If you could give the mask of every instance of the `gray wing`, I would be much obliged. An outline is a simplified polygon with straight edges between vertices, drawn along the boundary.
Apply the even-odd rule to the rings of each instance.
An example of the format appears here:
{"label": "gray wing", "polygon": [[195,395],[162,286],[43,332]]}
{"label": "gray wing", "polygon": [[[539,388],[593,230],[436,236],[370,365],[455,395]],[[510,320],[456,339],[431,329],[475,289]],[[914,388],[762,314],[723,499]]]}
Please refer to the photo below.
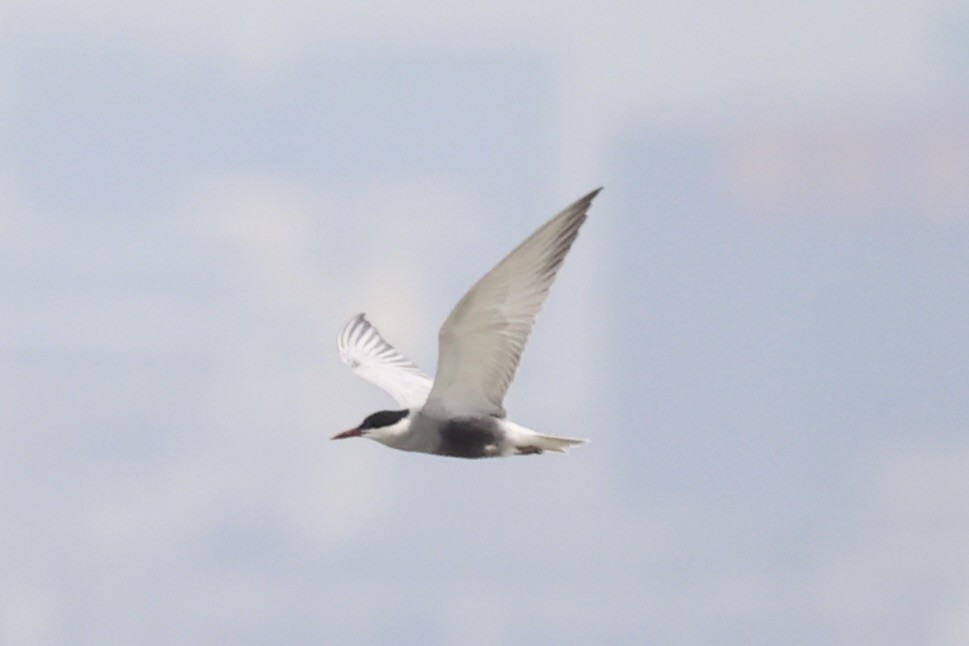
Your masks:
{"label": "gray wing", "polygon": [[356,374],[390,394],[404,408],[419,408],[424,404],[431,389],[432,380],[421,372],[419,368],[383,339],[376,328],[367,320],[364,314],[359,314],[346,325],[338,337],[337,342],[342,360],[353,369]]}
{"label": "gray wing", "polygon": [[577,235],[592,201],[601,188],[575,202],[538,229],[473,286],[451,312],[440,331],[438,367],[434,384],[424,409],[429,414],[441,418],[467,415],[483,415],[504,416],[503,397],[515,374],[523,350],[558,270]]}

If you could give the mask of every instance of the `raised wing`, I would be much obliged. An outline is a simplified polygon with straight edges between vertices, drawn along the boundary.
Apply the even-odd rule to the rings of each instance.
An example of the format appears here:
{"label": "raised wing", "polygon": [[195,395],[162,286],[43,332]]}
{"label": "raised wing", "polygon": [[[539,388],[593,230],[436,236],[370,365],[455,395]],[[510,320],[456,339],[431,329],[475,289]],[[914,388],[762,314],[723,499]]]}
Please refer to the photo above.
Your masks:
{"label": "raised wing", "polygon": [[354,370],[359,376],[382,389],[392,396],[400,406],[407,408],[419,408],[425,403],[433,382],[414,364],[383,339],[376,328],[367,320],[364,314],[360,314],[349,321],[339,336],[337,342],[342,360]]}
{"label": "raised wing", "polygon": [[586,212],[600,188],[575,202],[538,229],[473,286],[455,307],[440,330],[438,367],[433,388],[424,409],[426,413],[441,418],[468,415],[504,416],[503,397],[515,374],[522,352],[557,272],[586,218]]}

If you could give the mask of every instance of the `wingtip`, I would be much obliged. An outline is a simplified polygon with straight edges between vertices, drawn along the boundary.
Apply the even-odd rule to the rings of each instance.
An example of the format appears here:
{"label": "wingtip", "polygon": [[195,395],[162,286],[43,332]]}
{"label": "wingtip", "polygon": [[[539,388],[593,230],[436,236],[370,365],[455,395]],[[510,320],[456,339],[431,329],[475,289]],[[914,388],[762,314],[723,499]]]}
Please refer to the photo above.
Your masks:
{"label": "wingtip", "polygon": [[361,312],[356,315],[348,322],[346,327],[349,328],[357,327],[361,324],[369,324],[368,320],[365,313]]}
{"label": "wingtip", "polygon": [[346,349],[349,344],[349,338],[362,322],[367,323],[364,313],[359,313],[348,321],[337,336],[337,347],[346,361]]}
{"label": "wingtip", "polygon": [[598,187],[577,200],[565,210],[569,211],[577,209],[583,211],[587,210],[596,196],[602,191],[604,187]]}

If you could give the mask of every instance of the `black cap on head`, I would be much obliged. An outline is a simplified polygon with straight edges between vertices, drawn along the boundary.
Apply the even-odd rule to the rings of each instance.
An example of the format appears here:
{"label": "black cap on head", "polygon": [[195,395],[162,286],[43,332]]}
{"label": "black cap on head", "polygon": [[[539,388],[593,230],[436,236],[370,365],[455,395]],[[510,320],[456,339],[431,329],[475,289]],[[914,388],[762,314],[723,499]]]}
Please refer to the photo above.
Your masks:
{"label": "black cap on head", "polygon": [[365,430],[391,426],[407,416],[409,412],[408,408],[397,411],[381,411],[372,414],[365,418],[359,427],[360,429]]}

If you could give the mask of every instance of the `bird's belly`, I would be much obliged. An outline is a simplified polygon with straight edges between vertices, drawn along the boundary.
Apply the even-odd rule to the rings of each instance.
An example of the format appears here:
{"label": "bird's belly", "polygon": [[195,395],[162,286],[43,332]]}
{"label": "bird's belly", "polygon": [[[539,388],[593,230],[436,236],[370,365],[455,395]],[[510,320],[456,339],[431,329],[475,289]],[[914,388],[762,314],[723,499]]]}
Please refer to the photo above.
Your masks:
{"label": "bird's belly", "polygon": [[472,418],[457,418],[449,420],[440,427],[439,434],[440,441],[436,453],[445,456],[467,458],[495,457],[504,455],[507,442],[496,421],[489,417],[476,417]]}

